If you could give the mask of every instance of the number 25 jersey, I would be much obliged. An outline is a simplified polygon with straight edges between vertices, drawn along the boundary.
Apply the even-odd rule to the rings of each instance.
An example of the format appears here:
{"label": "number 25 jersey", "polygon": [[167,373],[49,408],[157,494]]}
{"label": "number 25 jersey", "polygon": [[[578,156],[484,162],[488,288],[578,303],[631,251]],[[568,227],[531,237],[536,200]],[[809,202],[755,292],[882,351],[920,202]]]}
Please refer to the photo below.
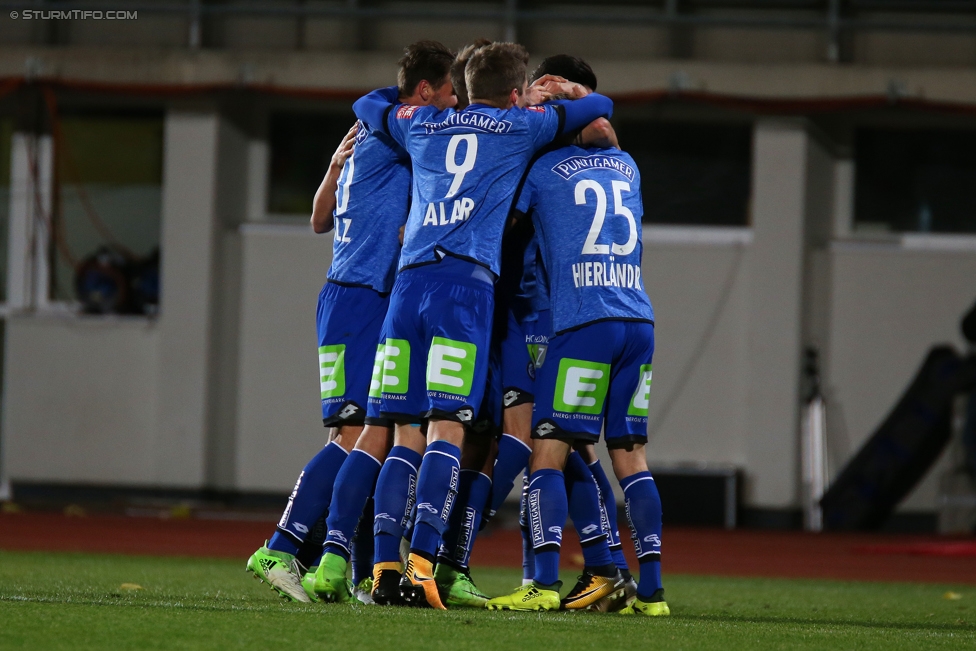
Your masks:
{"label": "number 25 jersey", "polygon": [[613,319],[654,322],[653,308],[645,292],[640,270],[642,253],[640,175],[632,157],[618,149],[584,148],[572,146],[554,150],[538,158],[529,170],[516,204],[516,210],[532,216],[548,278],[553,329],[555,334],[597,321]]}
{"label": "number 25 jersey", "polygon": [[445,253],[470,260],[490,269],[497,277],[500,272],[500,254],[502,233],[519,182],[528,163],[536,151],[552,141],[561,128],[561,111],[552,105],[505,109],[474,104],[459,112],[452,109],[442,111],[430,106],[420,107],[401,105],[393,108],[387,122],[390,135],[409,152],[413,165],[413,195],[400,260],[400,269],[438,261]]}

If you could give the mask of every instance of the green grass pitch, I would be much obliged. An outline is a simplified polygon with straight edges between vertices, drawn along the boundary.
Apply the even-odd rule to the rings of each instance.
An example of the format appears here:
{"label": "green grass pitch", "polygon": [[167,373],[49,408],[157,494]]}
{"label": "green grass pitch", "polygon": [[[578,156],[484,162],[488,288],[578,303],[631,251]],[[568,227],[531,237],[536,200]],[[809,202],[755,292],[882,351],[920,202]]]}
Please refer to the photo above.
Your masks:
{"label": "green grass pitch", "polygon": [[[969,586],[673,576],[665,580],[672,617],[656,619],[585,613],[496,613],[468,610],[441,612],[394,608],[286,603],[243,571],[244,561],[0,551],[0,649],[235,649],[288,650],[345,648],[371,651],[525,649],[534,651],[659,649],[668,651],[682,649],[976,649],[976,588]],[[518,585],[521,575],[515,570],[476,568],[473,576],[488,594],[502,594]],[[143,589],[123,589],[121,584],[137,584]],[[576,578],[563,574],[568,588]],[[947,592],[957,593],[955,599],[944,598]]]}

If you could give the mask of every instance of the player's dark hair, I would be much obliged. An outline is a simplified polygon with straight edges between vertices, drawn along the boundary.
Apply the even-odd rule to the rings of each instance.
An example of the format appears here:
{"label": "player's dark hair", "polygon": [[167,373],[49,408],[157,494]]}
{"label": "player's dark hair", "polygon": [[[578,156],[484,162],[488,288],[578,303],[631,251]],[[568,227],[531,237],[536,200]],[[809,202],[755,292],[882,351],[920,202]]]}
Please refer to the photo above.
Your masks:
{"label": "player's dark hair", "polygon": [[590,65],[580,58],[564,54],[558,54],[547,58],[536,68],[531,77],[532,82],[548,74],[562,77],[571,82],[583,85],[594,91],[597,89],[597,78]]}
{"label": "player's dark hair", "polygon": [[515,43],[495,42],[473,53],[466,66],[465,73],[466,85],[469,98],[482,100],[504,106],[513,88],[520,93],[527,80],[526,73],[529,54],[523,46]]}
{"label": "player's dark hair", "polygon": [[467,45],[460,50],[450,68],[450,75],[454,90],[458,100],[457,109],[459,110],[467,106],[469,103],[465,78],[465,71],[466,65],[472,55],[478,50],[492,43],[489,39],[484,38],[480,38],[475,40],[472,44]]}
{"label": "player's dark hair", "polygon": [[404,53],[398,62],[398,90],[402,97],[407,97],[413,94],[418,84],[425,79],[435,90],[441,87],[449,73],[455,57],[453,52],[441,43],[430,40],[423,40],[413,43],[404,49]]}

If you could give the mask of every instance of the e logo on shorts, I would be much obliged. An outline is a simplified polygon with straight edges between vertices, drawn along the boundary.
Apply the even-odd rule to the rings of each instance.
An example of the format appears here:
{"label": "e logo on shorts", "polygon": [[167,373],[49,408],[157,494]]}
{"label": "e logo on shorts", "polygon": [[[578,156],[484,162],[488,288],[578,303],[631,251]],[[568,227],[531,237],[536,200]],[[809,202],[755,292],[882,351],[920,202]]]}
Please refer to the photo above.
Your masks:
{"label": "e logo on shorts", "polygon": [[568,358],[560,359],[556,388],[553,400],[553,410],[570,413],[601,414],[608,389],[609,381],[610,365]]}
{"label": "e logo on shorts", "polygon": [[381,398],[382,370],[384,355],[385,344],[378,344],[374,359],[374,365],[372,371],[368,396],[371,398]]}
{"label": "e logo on shorts", "polygon": [[[402,394],[407,392],[409,380],[410,348],[409,342],[405,340],[388,338],[385,343],[378,346],[376,357],[374,361],[374,370],[371,384],[370,395],[375,397],[374,392]],[[379,387],[374,385],[378,381]]]}
{"label": "e logo on shorts", "polygon": [[638,386],[629,406],[627,414],[630,416],[639,416],[648,417],[649,397],[652,380],[652,365],[648,364],[640,366],[640,377]]}
{"label": "e logo on shorts", "polygon": [[471,392],[477,351],[477,345],[439,337],[433,337],[429,353],[427,367],[427,391],[437,391],[464,396],[469,396]]}
{"label": "e logo on shorts", "polygon": [[325,399],[346,394],[345,393],[344,354],[346,345],[332,345],[318,347],[320,371],[321,398]]}

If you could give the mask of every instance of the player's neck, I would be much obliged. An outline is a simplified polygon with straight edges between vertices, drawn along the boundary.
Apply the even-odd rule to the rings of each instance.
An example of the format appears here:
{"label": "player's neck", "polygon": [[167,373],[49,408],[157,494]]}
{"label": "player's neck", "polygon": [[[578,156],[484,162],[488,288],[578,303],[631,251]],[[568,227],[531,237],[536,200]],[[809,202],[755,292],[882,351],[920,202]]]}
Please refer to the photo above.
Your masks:
{"label": "player's neck", "polygon": [[512,108],[514,105],[510,100],[506,100],[506,102],[501,102],[475,98],[471,98],[468,106],[477,104],[505,110]]}

